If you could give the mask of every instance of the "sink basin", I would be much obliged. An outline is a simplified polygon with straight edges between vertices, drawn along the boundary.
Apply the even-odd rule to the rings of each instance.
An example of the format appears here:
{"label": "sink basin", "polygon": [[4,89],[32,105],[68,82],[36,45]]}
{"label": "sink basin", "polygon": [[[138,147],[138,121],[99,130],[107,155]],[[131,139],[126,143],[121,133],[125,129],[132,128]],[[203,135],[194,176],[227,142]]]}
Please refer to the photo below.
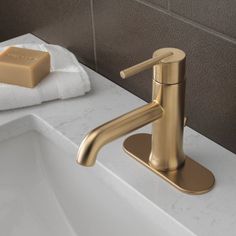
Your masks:
{"label": "sink basin", "polygon": [[190,231],[176,221],[100,163],[98,161],[94,168],[83,167],[76,164],[75,159],[78,147],[44,121],[33,115],[29,115],[0,126],[0,235],[9,236],[73,236],[77,235],[86,236],[99,235],[103,236],[110,235],[150,236],[155,235],[193,235]]}

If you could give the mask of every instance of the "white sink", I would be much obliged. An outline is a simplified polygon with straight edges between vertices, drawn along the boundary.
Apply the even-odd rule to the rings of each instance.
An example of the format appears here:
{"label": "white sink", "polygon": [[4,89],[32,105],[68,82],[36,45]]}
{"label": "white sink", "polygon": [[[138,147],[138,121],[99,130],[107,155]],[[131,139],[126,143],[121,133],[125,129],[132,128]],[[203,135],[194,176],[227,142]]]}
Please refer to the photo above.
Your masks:
{"label": "white sink", "polygon": [[32,115],[29,115],[0,126],[0,235],[5,236],[70,236],[74,235],[87,236],[97,235],[101,236],[112,235],[136,236],[169,235],[193,235],[193,234],[113,173],[97,161],[94,168],[88,168],[77,165],[75,161],[77,146],[42,120]]}

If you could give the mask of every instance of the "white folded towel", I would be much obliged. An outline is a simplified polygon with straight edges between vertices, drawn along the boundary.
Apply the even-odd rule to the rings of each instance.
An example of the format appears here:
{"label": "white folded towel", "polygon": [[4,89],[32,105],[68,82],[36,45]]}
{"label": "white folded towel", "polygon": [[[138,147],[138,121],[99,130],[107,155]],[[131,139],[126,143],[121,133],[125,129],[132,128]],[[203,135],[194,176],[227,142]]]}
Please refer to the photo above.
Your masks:
{"label": "white folded towel", "polygon": [[[0,83],[0,110],[6,110],[23,107],[30,106],[43,103],[43,102],[58,99],[65,99],[79,96],[83,95],[90,90],[90,81],[88,75],[72,53],[66,49],[60,46],[48,44],[22,44],[13,46],[18,47],[33,49],[49,52],[51,59],[51,65],[50,74],[39,83],[36,87],[32,88],[27,88],[8,84]],[[0,52],[6,49],[6,47],[0,48]]]}

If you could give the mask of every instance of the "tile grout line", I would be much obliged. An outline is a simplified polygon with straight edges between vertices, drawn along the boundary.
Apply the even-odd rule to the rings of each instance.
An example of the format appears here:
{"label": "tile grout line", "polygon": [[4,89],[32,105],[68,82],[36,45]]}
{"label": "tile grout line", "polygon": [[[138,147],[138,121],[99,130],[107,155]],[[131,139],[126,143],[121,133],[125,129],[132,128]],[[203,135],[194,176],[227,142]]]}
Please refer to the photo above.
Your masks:
{"label": "tile grout line", "polygon": [[171,11],[170,6],[170,4],[168,4],[168,9],[163,8],[152,4],[150,3],[145,2],[141,0],[132,0],[139,3],[143,5],[158,11],[162,13],[172,17],[180,21],[190,25],[194,27],[204,31],[210,34],[222,39],[231,43],[236,44],[236,39],[225,34],[219,32],[206,26],[205,26],[190,19],[186,18]]}
{"label": "tile grout line", "polygon": [[224,40],[231,43],[236,44],[236,39],[229,36],[223,33],[217,31],[213,29],[196,22],[192,21],[192,20],[179,15],[170,11],[169,13],[173,18],[177,18],[176,19],[193,26],[194,27],[204,31],[208,33]]}
{"label": "tile grout line", "polygon": [[95,64],[95,71],[97,71],[98,70],[97,59],[96,41],[95,23],[94,16],[94,7],[93,0],[90,0],[91,17],[92,23],[92,27],[93,43],[94,58]]}
{"label": "tile grout line", "polygon": [[170,13],[170,0],[167,0],[167,9]]}

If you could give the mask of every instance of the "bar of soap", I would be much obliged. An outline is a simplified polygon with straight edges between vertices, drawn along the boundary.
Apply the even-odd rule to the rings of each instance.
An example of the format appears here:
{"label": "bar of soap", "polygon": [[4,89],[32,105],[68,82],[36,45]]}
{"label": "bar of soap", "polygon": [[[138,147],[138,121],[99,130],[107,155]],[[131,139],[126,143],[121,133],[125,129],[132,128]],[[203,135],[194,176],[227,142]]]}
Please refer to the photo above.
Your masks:
{"label": "bar of soap", "polygon": [[50,73],[50,54],[47,52],[43,52],[41,51],[22,48],[13,47],[9,47],[4,51],[0,55],[0,82],[5,83],[12,84],[32,88],[38,84],[44,77]]}

